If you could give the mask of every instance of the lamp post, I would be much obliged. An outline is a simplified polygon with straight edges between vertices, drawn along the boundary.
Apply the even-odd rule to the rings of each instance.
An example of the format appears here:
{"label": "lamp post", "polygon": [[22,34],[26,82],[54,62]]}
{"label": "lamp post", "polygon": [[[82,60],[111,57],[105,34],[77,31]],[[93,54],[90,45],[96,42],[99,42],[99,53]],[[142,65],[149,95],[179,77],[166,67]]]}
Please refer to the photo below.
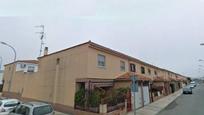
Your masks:
{"label": "lamp post", "polygon": [[[12,81],[14,72],[15,64],[14,62],[12,69],[11,74],[9,81],[8,92],[10,92],[11,88]],[[17,54],[15,48],[9,44],[8,44],[4,42],[0,41],[0,43],[11,48],[13,50],[14,54],[14,60],[13,60],[15,63]]]}

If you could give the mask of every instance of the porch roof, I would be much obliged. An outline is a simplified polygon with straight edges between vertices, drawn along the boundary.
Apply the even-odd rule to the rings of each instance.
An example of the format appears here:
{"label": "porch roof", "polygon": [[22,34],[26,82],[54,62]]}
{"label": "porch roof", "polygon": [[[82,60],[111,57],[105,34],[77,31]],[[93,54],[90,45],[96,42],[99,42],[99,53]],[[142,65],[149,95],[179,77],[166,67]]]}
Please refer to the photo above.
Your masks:
{"label": "porch roof", "polygon": [[75,80],[77,81],[75,82],[80,83],[85,83],[85,88],[91,90],[92,90],[96,87],[100,88],[103,87],[112,87],[114,84],[114,80],[110,79],[106,79],[94,78],[80,78]]}
{"label": "porch roof", "polygon": [[75,80],[77,81],[75,82],[93,82],[97,83],[106,82],[113,82],[115,80],[111,79],[107,79],[95,78],[79,78]]}
{"label": "porch roof", "polygon": [[173,77],[169,77],[170,80],[173,81],[178,81],[177,78]]}
{"label": "porch roof", "polygon": [[138,74],[129,72],[125,72],[127,73],[124,73],[115,77],[117,78],[115,79],[116,81],[119,80],[131,80],[131,78],[129,78],[133,75],[136,75],[139,81],[151,81],[152,79],[143,75]]}
{"label": "porch roof", "polygon": [[186,79],[181,77],[179,77],[178,76],[177,81],[186,81]]}
{"label": "porch roof", "polygon": [[156,76],[158,77],[153,77],[153,81],[159,82],[170,81],[171,81],[168,77],[160,76]]}

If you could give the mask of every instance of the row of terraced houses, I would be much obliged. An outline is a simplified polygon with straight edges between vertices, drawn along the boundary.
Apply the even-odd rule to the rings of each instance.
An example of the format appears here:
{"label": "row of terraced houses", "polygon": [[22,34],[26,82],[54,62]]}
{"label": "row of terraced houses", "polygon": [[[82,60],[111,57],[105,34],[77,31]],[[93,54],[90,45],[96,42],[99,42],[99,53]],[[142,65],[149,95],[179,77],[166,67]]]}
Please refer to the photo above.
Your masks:
{"label": "row of terraced houses", "polygon": [[[116,51],[95,43],[88,41],[88,42],[71,47],[54,53],[48,54],[48,48],[45,48],[44,55],[36,60],[21,60],[5,65],[5,69],[3,79],[4,79],[3,94],[4,96],[18,98],[27,101],[31,101],[31,100],[47,102],[53,104],[54,108],[59,111],[72,113],[75,114],[89,114],[110,113],[133,110],[134,101],[133,94],[131,91],[131,81],[130,77],[134,74],[137,78],[137,82],[139,86],[138,90],[136,93],[136,103],[135,101],[136,108],[140,108],[163,97],[175,92],[186,85],[187,81],[186,77],[168,70],[149,64],[138,59]],[[16,70],[12,73],[12,69]]]}

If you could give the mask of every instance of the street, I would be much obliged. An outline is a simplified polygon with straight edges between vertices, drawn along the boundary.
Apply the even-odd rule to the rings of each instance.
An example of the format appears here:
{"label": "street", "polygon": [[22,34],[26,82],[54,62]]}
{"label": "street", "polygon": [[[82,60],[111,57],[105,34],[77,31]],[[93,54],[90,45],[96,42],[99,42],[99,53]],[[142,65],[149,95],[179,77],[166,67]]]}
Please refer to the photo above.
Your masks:
{"label": "street", "polygon": [[204,98],[203,100],[204,94],[204,84],[202,84],[193,89],[193,94],[191,95],[183,95],[183,94],[179,97],[163,110],[157,115],[204,115],[204,108],[203,110],[204,104]]}

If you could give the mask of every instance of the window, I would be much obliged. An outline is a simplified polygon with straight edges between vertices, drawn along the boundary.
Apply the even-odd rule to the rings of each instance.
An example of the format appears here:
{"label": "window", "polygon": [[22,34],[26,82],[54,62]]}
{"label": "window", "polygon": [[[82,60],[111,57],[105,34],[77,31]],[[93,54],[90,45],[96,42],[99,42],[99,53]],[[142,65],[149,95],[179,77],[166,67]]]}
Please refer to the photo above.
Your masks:
{"label": "window", "polygon": [[28,66],[27,72],[34,72],[35,68],[34,66]]}
{"label": "window", "polygon": [[120,69],[121,71],[125,71],[125,62],[124,61],[120,61]]}
{"label": "window", "polygon": [[44,106],[35,108],[33,112],[33,115],[43,115],[48,114],[53,112],[53,111],[52,107],[48,105],[49,106]]}
{"label": "window", "polygon": [[136,68],[134,63],[133,65],[131,62],[130,67],[130,71],[132,72],[136,72]]}
{"label": "window", "polygon": [[105,67],[105,56],[100,54],[98,54],[98,66],[101,67]]}
{"label": "window", "polygon": [[26,64],[20,64],[20,68],[22,68],[22,69],[26,67]]}
{"label": "window", "polygon": [[21,104],[19,102],[15,101],[11,101],[6,103],[5,102],[4,107],[14,107],[18,105],[19,104]]}
{"label": "window", "polygon": [[157,71],[155,69],[154,74],[157,75]]}
{"label": "window", "polygon": [[20,115],[29,115],[30,109],[27,107],[23,105],[19,106],[17,106],[17,108],[12,112]]}
{"label": "window", "polygon": [[152,70],[148,69],[148,74],[151,75],[151,71]]}
{"label": "window", "polygon": [[0,107],[2,105],[2,101],[0,101]]}
{"label": "window", "polygon": [[145,74],[145,69],[142,65],[141,69],[141,73],[144,74]]}

